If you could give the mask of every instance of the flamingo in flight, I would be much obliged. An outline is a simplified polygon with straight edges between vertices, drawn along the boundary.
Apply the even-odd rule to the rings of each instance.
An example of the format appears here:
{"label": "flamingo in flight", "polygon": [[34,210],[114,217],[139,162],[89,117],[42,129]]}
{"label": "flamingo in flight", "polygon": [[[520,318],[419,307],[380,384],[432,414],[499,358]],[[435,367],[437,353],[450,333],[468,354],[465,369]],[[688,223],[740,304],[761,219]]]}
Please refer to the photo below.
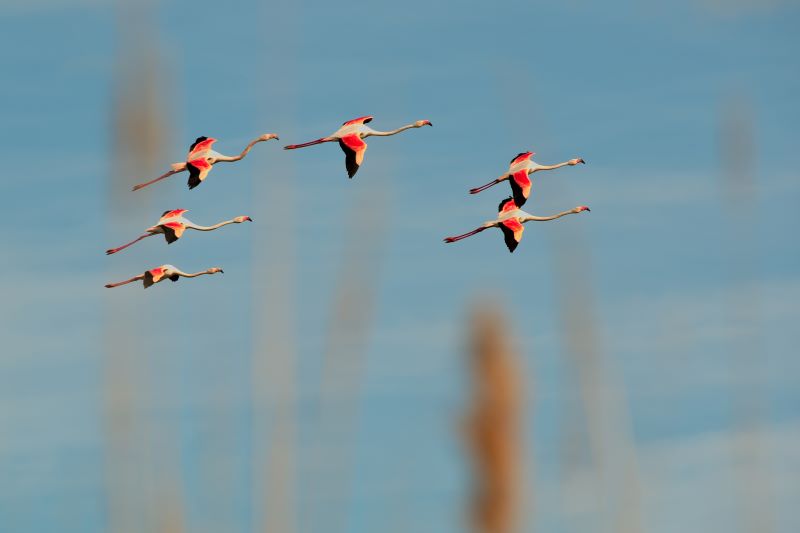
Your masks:
{"label": "flamingo in flight", "polygon": [[180,277],[192,278],[207,274],[223,273],[222,269],[217,267],[213,267],[206,270],[194,273],[187,273],[183,272],[174,266],[167,264],[148,270],[141,274],[120,282],[106,284],[105,288],[113,288],[137,281],[142,280],[145,289],[166,279],[177,282]]}
{"label": "flamingo in flight", "polygon": [[470,194],[476,194],[508,179],[512,189],[513,198],[517,207],[521,207],[527,200],[530,194],[531,182],[529,175],[535,172],[543,170],[550,170],[569,165],[586,164],[582,158],[577,158],[564,162],[553,165],[542,165],[532,160],[533,152],[523,152],[514,157],[511,161],[508,172],[496,179],[482,186],[470,189]]}
{"label": "flamingo in flight", "polygon": [[184,213],[189,211],[186,209],[166,210],[162,215],[157,224],[146,229],[146,233],[126,244],[112,249],[106,250],[106,254],[109,255],[116,253],[128,247],[145,238],[156,235],[163,234],[167,243],[170,244],[178,240],[186,229],[191,229],[199,231],[211,231],[229,224],[238,224],[246,221],[253,222],[249,216],[238,216],[230,220],[226,220],[210,226],[204,226],[198,225],[183,217]]}
{"label": "flamingo in flight", "polygon": [[450,243],[458,241],[483,231],[489,228],[498,227],[503,233],[508,250],[513,253],[521,240],[524,229],[523,224],[532,221],[550,221],[571,214],[576,214],[585,211],[590,211],[588,206],[578,206],[568,211],[564,211],[553,215],[544,217],[534,216],[518,208],[513,199],[509,197],[500,202],[497,219],[486,222],[475,230],[459,235],[445,238],[443,242]]}
{"label": "flamingo in flight", "polygon": [[235,162],[244,158],[255,144],[273,139],[279,139],[278,134],[270,133],[259,136],[250,142],[238,156],[226,156],[213,150],[212,146],[218,139],[202,136],[197,138],[190,147],[185,162],[172,163],[170,171],[150,181],[135,185],[132,190],[136,191],[178,173],[189,170],[188,187],[192,189],[199,185],[207,176],[214,164],[222,162]]}
{"label": "flamingo in flight", "polygon": [[384,132],[375,130],[365,125],[373,120],[373,116],[364,116],[347,121],[335,132],[329,136],[305,143],[285,146],[284,149],[289,150],[310,146],[327,142],[337,141],[346,156],[345,163],[349,179],[354,176],[362,163],[367,146],[363,139],[372,136],[390,136],[412,128],[419,128],[426,125],[433,126],[429,120],[419,120],[411,124],[403,126],[394,130]]}

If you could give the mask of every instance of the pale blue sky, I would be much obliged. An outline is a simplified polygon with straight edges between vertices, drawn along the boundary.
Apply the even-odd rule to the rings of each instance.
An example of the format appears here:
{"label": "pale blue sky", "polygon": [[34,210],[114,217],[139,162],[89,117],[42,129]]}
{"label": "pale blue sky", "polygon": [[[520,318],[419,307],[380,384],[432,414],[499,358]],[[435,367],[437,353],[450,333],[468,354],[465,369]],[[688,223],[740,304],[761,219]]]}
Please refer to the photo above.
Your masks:
{"label": "pale blue sky", "polygon": [[[135,33],[136,48],[158,50],[165,129],[162,166],[179,159],[196,135],[215,136],[219,152],[231,153],[260,132],[279,132],[282,141],[258,146],[242,163],[215,170],[204,185],[190,192],[179,177],[130,196],[123,222],[108,223],[115,163],[112,159],[115,76],[132,68],[120,54],[117,12],[100,1],[13,0],[0,6],[0,139],[4,178],[0,180],[2,299],[0,314],[0,531],[106,531],[109,515],[106,424],[103,406],[109,314],[124,309],[137,340],[131,348],[141,366],[136,393],[154,436],[135,443],[133,491],[156,493],[166,471],[176,473],[190,531],[255,531],[263,519],[257,448],[271,439],[250,391],[253,347],[283,339],[279,325],[263,326],[262,301],[286,285],[294,296],[286,318],[297,336],[299,529],[314,532],[333,506],[347,509],[347,531],[459,531],[467,473],[454,428],[463,403],[463,350],[468,306],[486,293],[508,305],[532,393],[527,449],[535,470],[533,522],[542,532],[609,530],[608,503],[597,495],[616,490],[585,464],[565,473],[558,465],[571,410],[579,396],[563,344],[556,256],[579,258],[593,290],[585,302],[595,318],[610,385],[625,401],[628,418],[623,423],[637,449],[643,528],[649,531],[729,531],[741,522],[738,486],[750,478],[734,443],[749,432],[735,420],[741,395],[761,390],[760,449],[776,533],[799,530],[800,366],[796,354],[800,318],[798,136],[800,73],[797,68],[799,8],[795,2],[682,2],[448,3],[217,3],[163,2],[155,11],[153,33]],[[313,488],[324,475],[312,461],[318,441],[313,415],[336,278],[359,243],[343,252],[351,209],[373,197],[384,199],[376,288],[363,370],[350,490],[319,503]],[[440,240],[491,218],[506,190],[498,187],[473,197],[465,192],[502,172],[513,155],[530,148],[544,164],[581,156],[589,164],[537,175],[527,210],[541,215],[587,203],[592,213],[529,228],[515,254],[508,254],[498,232],[446,246]],[[738,105],[752,118],[757,194],[752,200],[752,240],[724,201],[719,132],[725,111]],[[279,147],[329,134],[345,119],[373,114],[375,129],[389,129],[425,117],[435,126],[371,142],[364,166],[348,181],[338,147],[322,146],[289,153]],[[102,250],[132,238],[166,209],[185,206],[198,224],[249,213],[256,222],[190,238],[169,247],[148,241],[110,258]],[[132,285],[110,293],[101,286],[165,262],[190,270],[223,265],[226,274],[142,290]],[[152,449],[165,449],[178,461],[153,457]],[[754,350],[758,357],[742,362],[741,350]]]}

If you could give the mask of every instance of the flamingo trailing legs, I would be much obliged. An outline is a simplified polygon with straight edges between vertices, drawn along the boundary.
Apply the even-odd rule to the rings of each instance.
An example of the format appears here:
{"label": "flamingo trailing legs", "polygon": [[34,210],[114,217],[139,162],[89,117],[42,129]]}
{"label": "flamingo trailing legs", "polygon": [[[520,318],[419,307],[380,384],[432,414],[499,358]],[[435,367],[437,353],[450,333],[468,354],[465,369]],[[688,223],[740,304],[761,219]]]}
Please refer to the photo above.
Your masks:
{"label": "flamingo trailing legs", "polygon": [[503,232],[505,242],[510,252],[514,251],[521,240],[525,223],[533,221],[550,221],[571,214],[576,214],[585,211],[590,211],[588,206],[578,206],[568,211],[564,211],[551,216],[541,217],[532,215],[518,208],[511,197],[500,202],[498,217],[494,220],[486,222],[474,230],[460,235],[445,238],[444,242],[449,243],[456,242],[463,239],[481,232],[487,229],[497,227]]}
{"label": "flamingo trailing legs", "polygon": [[550,170],[566,166],[573,166],[579,164],[586,164],[582,158],[577,158],[564,162],[553,165],[542,165],[533,161],[532,156],[536,154],[533,152],[525,152],[519,154],[511,161],[508,172],[494,180],[482,186],[470,189],[470,194],[476,194],[493,186],[504,181],[509,180],[512,190],[513,198],[517,207],[521,207],[527,200],[530,194],[531,182],[529,175],[535,172],[545,170]]}
{"label": "flamingo trailing legs", "polygon": [[197,138],[190,148],[185,162],[172,163],[170,171],[150,181],[135,185],[132,190],[136,191],[180,172],[189,171],[188,187],[192,189],[199,185],[207,176],[213,166],[217,163],[238,161],[244,158],[252,148],[257,143],[279,138],[277,134],[269,133],[260,136],[249,143],[238,156],[226,156],[215,151],[211,148],[217,139],[202,136]]}
{"label": "flamingo trailing legs", "polygon": [[311,146],[327,142],[338,142],[346,157],[345,162],[348,175],[351,179],[355,175],[362,163],[367,146],[363,139],[372,136],[390,136],[412,128],[419,128],[426,125],[433,126],[429,120],[419,120],[411,124],[403,126],[394,130],[384,132],[371,129],[366,124],[373,120],[373,116],[365,116],[344,122],[338,130],[329,136],[301,144],[288,145],[283,148],[289,150]]}
{"label": "flamingo trailing legs", "polygon": [[226,220],[210,226],[203,226],[195,224],[182,216],[189,210],[183,209],[175,209],[177,210],[165,211],[159,220],[156,225],[147,228],[146,233],[126,244],[112,249],[106,250],[106,254],[109,255],[116,253],[128,247],[145,238],[155,235],[163,234],[167,243],[171,244],[180,238],[186,229],[191,229],[199,231],[211,231],[229,224],[236,224],[253,220],[248,216],[239,216],[230,220]]}
{"label": "flamingo trailing legs", "polygon": [[112,288],[127,284],[141,280],[145,289],[166,279],[177,282],[180,277],[192,278],[208,274],[224,273],[221,268],[213,267],[206,270],[194,273],[186,273],[181,271],[172,265],[163,265],[147,271],[141,274],[120,282],[106,284],[105,288]]}

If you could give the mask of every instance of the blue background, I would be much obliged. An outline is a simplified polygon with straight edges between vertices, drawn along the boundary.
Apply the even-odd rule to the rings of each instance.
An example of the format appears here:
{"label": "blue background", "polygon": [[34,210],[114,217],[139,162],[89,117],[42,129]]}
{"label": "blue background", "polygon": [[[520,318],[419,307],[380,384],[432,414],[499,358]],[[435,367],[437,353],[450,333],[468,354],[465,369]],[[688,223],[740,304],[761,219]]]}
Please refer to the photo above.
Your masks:
{"label": "blue background", "polygon": [[[464,525],[470,471],[457,428],[468,398],[465,350],[474,306],[502,308],[519,354],[526,388],[523,531],[797,531],[799,527],[800,422],[798,184],[798,8],[795,2],[506,2],[151,2],[111,5],[98,1],[12,0],[0,5],[0,154],[2,158],[0,256],[0,531],[460,531]],[[587,203],[593,212],[545,224],[529,224],[517,252],[508,255],[499,233],[491,231],[450,246],[440,240],[493,218],[505,184],[473,197],[466,191],[499,175],[514,155],[530,149],[545,165],[583,156],[588,165],[537,173],[527,211],[544,215]],[[166,170],[199,134],[217,137],[216,149],[230,155],[264,132],[279,132],[282,141],[260,144],[241,162],[216,168],[201,186],[189,192],[181,175],[134,194],[127,189]],[[435,126],[370,140],[365,162],[353,181],[346,178],[341,151],[331,144],[285,153],[279,147],[331,134],[344,120],[367,114],[381,131],[426,118]],[[255,222],[188,237],[169,247],[153,238],[110,258],[102,250],[134,238],[165,210],[181,207],[200,225],[249,214]],[[226,274],[153,287],[102,288],[165,262],[189,272],[222,265]]]}

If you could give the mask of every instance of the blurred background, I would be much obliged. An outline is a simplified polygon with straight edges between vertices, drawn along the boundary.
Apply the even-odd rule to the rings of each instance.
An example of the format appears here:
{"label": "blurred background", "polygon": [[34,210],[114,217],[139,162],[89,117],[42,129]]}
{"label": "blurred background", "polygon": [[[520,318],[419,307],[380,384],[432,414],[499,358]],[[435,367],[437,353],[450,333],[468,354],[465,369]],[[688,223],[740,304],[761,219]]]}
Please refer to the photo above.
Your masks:
{"label": "blurred background", "polygon": [[[231,2],[59,0],[4,0],[0,5],[0,153],[4,165],[0,185],[0,532],[445,532],[452,531],[631,532],[794,532],[800,530],[800,333],[798,121],[800,5],[793,1],[560,2]],[[493,218],[507,185],[471,197],[466,191],[501,174],[514,154],[531,149],[545,165],[583,156],[588,165],[537,173],[526,210],[543,216],[586,203],[593,212],[547,224],[530,224],[514,255],[495,230],[449,246],[440,240]],[[237,154],[250,138],[276,131],[282,140],[257,145],[243,162],[216,168],[201,186],[189,192],[183,174],[133,194],[129,187],[163,173],[198,135],[215,136],[220,153]],[[339,147],[327,145],[287,153],[280,147],[330,134],[344,121],[370,113],[380,131],[428,118],[435,126],[373,141],[356,178],[347,180]],[[153,238],[109,258],[103,250],[127,242],[175,207],[201,225],[248,214],[255,222],[186,238],[169,247]],[[226,274],[152,287],[102,288],[166,262],[190,272],[220,265]]]}

